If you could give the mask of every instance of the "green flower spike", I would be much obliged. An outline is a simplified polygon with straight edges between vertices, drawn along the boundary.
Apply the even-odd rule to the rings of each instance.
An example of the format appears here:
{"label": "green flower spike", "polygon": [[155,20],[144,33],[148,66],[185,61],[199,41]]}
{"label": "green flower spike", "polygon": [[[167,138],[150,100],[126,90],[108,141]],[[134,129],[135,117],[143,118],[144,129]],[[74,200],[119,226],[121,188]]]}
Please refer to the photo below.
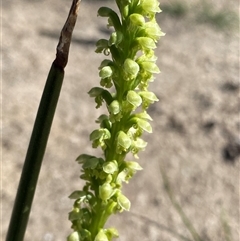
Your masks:
{"label": "green flower spike", "polygon": [[122,192],[122,185],[128,182],[136,173],[142,169],[138,162],[126,160],[128,153],[138,160],[138,153],[146,148],[147,144],[141,137],[144,132],[152,133],[152,128],[150,122],[152,118],[147,112],[149,106],[158,100],[157,96],[148,90],[149,85],[154,79],[154,75],[161,72],[156,64],[157,57],[154,52],[157,46],[157,42],[164,34],[156,21],[155,14],[161,12],[158,0],[115,0],[120,14],[107,7],[101,7],[98,11],[98,15],[107,18],[107,26],[112,29],[109,39],[99,39],[96,44],[96,52],[104,54],[104,58],[99,67],[100,87],[93,87],[89,92],[90,97],[94,98],[98,108],[105,104],[105,112],[96,120],[100,127],[90,133],[93,148],[101,147],[102,153],[102,158],[87,154],[81,154],[76,161],[82,166],[80,178],[85,181],[84,189],[75,191],[68,197],[74,200],[73,208],[69,215],[69,219],[72,223],[73,232],[68,237],[68,241],[110,241],[118,236],[117,230],[113,228],[105,228],[106,222],[111,215],[130,210],[131,202]]}

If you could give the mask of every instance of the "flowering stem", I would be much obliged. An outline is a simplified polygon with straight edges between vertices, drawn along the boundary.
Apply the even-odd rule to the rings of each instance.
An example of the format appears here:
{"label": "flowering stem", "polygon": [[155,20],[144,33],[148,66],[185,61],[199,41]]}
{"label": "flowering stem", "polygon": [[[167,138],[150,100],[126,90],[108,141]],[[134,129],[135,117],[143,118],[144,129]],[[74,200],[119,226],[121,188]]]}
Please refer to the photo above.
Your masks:
{"label": "flowering stem", "polygon": [[[82,166],[80,178],[86,181],[85,185],[82,190],[75,191],[68,197],[75,200],[72,211],[69,214],[69,219],[72,223],[73,232],[68,237],[68,241],[109,241],[118,236],[117,230],[113,228],[104,228],[105,224],[110,215],[129,210],[131,204],[129,200],[122,192],[122,186],[124,182],[128,182],[138,170],[142,169],[137,162],[131,160],[125,160],[128,153],[132,153],[134,158],[138,158],[138,152],[145,149],[147,144],[141,137],[144,131],[151,133],[152,128],[149,122],[152,120],[147,111],[148,107],[156,101],[158,101],[156,95],[148,90],[149,83],[154,81],[153,75],[160,72],[155,62],[157,58],[154,54],[156,43],[163,34],[155,19],[155,14],[160,12],[159,4],[158,0],[116,0],[120,15],[108,7],[101,7],[98,11],[99,16],[108,18],[108,27],[114,28],[109,39],[100,39],[96,44],[96,53],[102,53],[107,57],[112,57],[103,60],[99,67],[100,87],[94,87],[89,92],[90,97],[94,97],[98,108],[105,102],[108,113],[100,116],[96,122],[100,125],[99,129],[95,130],[90,134],[90,138],[93,148],[101,147],[103,153],[103,157],[97,157],[87,154],[81,154],[76,161]],[[114,92],[110,92],[111,86],[114,90]]]}

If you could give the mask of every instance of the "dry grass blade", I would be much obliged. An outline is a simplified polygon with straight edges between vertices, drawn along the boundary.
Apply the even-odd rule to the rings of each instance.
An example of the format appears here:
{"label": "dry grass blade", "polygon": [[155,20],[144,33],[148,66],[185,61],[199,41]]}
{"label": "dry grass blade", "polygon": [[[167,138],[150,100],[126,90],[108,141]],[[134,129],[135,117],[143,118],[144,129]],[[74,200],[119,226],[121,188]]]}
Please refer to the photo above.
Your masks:
{"label": "dry grass blade", "polygon": [[172,204],[180,216],[184,224],[193,237],[194,241],[203,241],[195,229],[191,222],[186,215],[183,210],[181,206],[175,198],[173,193],[167,176],[164,169],[160,164],[160,170],[162,177],[164,185],[164,187],[167,193]]}

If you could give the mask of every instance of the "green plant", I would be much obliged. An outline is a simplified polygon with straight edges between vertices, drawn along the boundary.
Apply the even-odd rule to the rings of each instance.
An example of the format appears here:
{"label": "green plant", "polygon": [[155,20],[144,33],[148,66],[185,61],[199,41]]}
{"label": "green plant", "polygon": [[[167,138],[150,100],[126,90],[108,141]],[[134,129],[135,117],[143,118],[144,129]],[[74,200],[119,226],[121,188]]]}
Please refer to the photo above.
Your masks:
{"label": "green plant", "polygon": [[113,228],[105,228],[105,224],[110,215],[130,209],[130,200],[123,194],[121,189],[124,182],[128,182],[137,171],[142,169],[139,164],[131,159],[127,158],[127,153],[132,153],[135,158],[138,158],[137,154],[146,147],[147,143],[140,138],[144,131],[151,133],[152,128],[149,122],[153,119],[147,113],[148,106],[159,100],[153,92],[148,91],[149,82],[154,80],[153,75],[160,72],[155,62],[157,58],[154,54],[156,43],[163,34],[155,19],[155,14],[160,12],[159,3],[157,0],[116,0],[120,15],[111,9],[106,7],[101,7],[98,11],[99,16],[108,18],[108,26],[114,29],[109,39],[100,39],[96,44],[97,48],[96,53],[102,53],[106,56],[111,56],[111,59],[104,59],[99,68],[100,83],[101,87],[94,87],[89,92],[90,97],[94,98],[98,109],[105,102],[107,107],[108,113],[100,116],[97,121],[100,125],[99,129],[95,130],[90,134],[90,138],[93,148],[101,147],[103,153],[103,157],[98,157],[87,154],[82,154],[75,160],[82,166],[80,178],[86,182],[82,190],[74,191],[69,197],[75,200],[72,211],[69,214],[69,219],[72,223],[73,232],[68,237],[68,241],[108,241],[118,236],[117,230]]}

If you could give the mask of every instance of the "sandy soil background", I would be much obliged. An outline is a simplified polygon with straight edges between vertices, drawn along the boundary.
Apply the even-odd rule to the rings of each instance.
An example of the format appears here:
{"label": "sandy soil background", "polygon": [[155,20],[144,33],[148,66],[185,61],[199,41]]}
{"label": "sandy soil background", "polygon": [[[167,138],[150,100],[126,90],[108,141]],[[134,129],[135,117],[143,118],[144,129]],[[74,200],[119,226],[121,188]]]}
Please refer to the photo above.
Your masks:
{"label": "sandy soil background", "polygon": [[[149,144],[145,151],[140,156],[140,163],[144,168],[124,189],[132,204],[131,211],[112,218],[107,225],[118,227],[120,234],[119,241],[162,241],[193,240],[170,201],[164,188],[159,166],[165,169],[176,198],[204,241],[226,241],[223,222],[227,222],[231,229],[231,241],[239,241],[239,155],[240,151],[239,86],[239,32],[237,27],[217,29],[212,25],[198,20],[202,10],[201,0],[184,1],[187,5],[186,14],[181,17],[172,16],[166,12],[159,15],[158,20],[166,36],[161,39],[157,50],[158,64],[162,72],[156,79],[152,86],[160,101],[151,108],[150,112],[154,120],[153,124],[154,134],[144,136]],[[86,1],[82,0],[80,14],[75,31],[65,78],[40,175],[27,231],[25,237],[25,241],[63,241],[70,232],[70,223],[67,218],[73,202],[67,198],[72,191],[82,188],[83,182],[78,178],[80,167],[73,161],[80,153],[93,153],[88,137],[91,131],[97,127],[95,120],[105,109],[95,110],[94,100],[88,97],[87,93],[92,86],[97,86],[99,81],[97,68],[103,56],[94,53],[96,41],[100,38],[107,37],[106,20],[96,17],[97,9],[103,5],[113,6],[113,1]],[[49,69],[54,57],[60,31],[65,21],[71,4],[71,0],[25,0],[19,1],[9,0],[2,2],[2,116],[3,123],[2,146],[2,197],[2,229],[1,240],[5,239],[6,233],[22,167],[38,105]],[[216,3],[212,1],[214,11],[233,11],[237,14],[239,10],[239,3],[235,0],[220,0]],[[161,6],[173,6],[174,2],[163,0]]]}

